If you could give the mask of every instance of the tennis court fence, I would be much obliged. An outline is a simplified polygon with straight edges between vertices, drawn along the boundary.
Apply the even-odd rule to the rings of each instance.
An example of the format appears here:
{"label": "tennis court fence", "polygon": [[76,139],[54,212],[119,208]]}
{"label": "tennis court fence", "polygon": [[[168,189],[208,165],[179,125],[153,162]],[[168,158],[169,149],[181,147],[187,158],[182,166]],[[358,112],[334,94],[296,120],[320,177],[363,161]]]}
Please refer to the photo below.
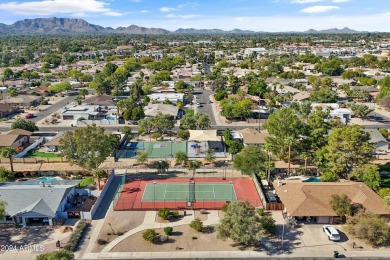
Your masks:
{"label": "tennis court fence", "polygon": [[[199,210],[201,209],[218,210],[222,208],[226,204],[231,203],[231,201],[225,201],[209,199],[205,200],[201,199],[198,199],[193,202],[192,203],[190,198],[188,198],[184,201],[182,199],[178,200],[174,199],[166,200],[146,201],[142,201],[142,199],[120,199],[116,196],[114,199],[114,210],[117,211],[140,210],[155,210],[163,208],[167,208],[172,210],[189,209],[195,209]],[[245,199],[241,201],[247,201],[254,207],[262,207],[262,202],[258,199]]]}

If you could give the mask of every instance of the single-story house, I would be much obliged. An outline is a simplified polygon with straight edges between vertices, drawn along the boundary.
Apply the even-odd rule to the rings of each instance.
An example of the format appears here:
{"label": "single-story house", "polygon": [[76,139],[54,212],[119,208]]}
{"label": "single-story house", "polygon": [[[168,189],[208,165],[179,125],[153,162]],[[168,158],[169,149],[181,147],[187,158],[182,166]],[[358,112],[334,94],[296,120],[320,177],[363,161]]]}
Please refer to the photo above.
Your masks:
{"label": "single-story house", "polygon": [[50,185],[43,183],[39,184],[9,183],[4,183],[0,185],[0,199],[6,203],[5,210],[6,219],[0,222],[7,223],[14,223],[26,226],[33,224],[44,224],[53,225],[53,220],[60,218],[65,219],[69,216],[66,211],[68,206],[68,201],[75,192],[74,184],[70,185],[63,184],[61,185]]}
{"label": "single-story house", "polygon": [[362,129],[366,132],[369,133],[370,137],[369,143],[375,144],[376,148],[376,152],[388,152],[389,150],[389,143],[377,129]]}
{"label": "single-story house", "polygon": [[27,107],[30,106],[38,106],[43,99],[43,96],[27,95],[19,95],[17,96],[8,98],[3,100],[2,103],[4,103],[15,106]]}
{"label": "single-story house", "polygon": [[163,101],[168,100],[172,103],[176,103],[180,102],[184,103],[184,94],[182,93],[153,93],[147,96],[150,98],[151,102],[165,102]]}
{"label": "single-story house", "polygon": [[263,129],[260,133],[256,130],[251,128],[246,128],[239,131],[238,132],[240,133],[244,146],[253,145],[259,146],[263,146],[265,143],[265,138],[270,135],[269,134],[268,131],[264,130]]}
{"label": "single-story house", "polygon": [[0,118],[4,118],[7,117],[14,112],[15,108],[11,105],[2,103],[0,103]]}
{"label": "single-story house", "polygon": [[64,134],[64,132],[60,132],[52,139],[44,144],[43,146],[45,146],[48,151],[53,152],[57,152],[60,145],[60,141]]}
{"label": "single-story house", "polygon": [[339,219],[336,213],[332,208],[330,204],[331,196],[335,194],[340,195],[345,194],[351,199],[352,203],[360,204],[368,212],[386,217],[390,217],[390,207],[386,205],[383,199],[364,183],[358,182],[303,182],[299,180],[277,180],[273,182],[277,195],[283,203],[284,207],[283,213],[284,217],[293,217],[298,220],[313,221],[319,224],[333,223]]}
{"label": "single-story house", "polygon": [[178,118],[179,116],[179,109],[177,106],[164,104],[149,104],[144,108],[144,112],[146,117],[151,117],[155,116],[159,113],[166,114],[173,116],[174,118]]}
{"label": "single-story house", "polygon": [[50,90],[47,86],[41,85],[40,86],[33,88],[28,91],[28,94],[31,94],[35,92],[36,93],[42,96],[46,96],[45,97],[49,95],[51,91]]}
{"label": "single-story house", "polygon": [[[116,113],[116,108],[112,108],[112,112],[111,110],[108,111],[98,105],[70,105],[65,107],[61,110],[60,114],[63,120],[78,120],[79,118],[83,118],[87,120],[99,120],[108,116],[112,116],[115,117]],[[108,112],[111,111],[110,113]]]}
{"label": "single-story house", "polygon": [[10,131],[9,131],[0,135],[0,148],[3,147],[11,147],[15,149],[28,143],[29,143],[30,137],[32,134],[32,132],[20,129],[15,129]]}
{"label": "single-story house", "polygon": [[331,110],[329,115],[333,118],[338,118],[340,119],[342,123],[347,124],[351,119],[352,115],[352,111],[350,109],[346,108],[339,108],[337,109]]}
{"label": "single-story house", "polygon": [[82,103],[87,105],[91,105],[108,106],[116,106],[111,96],[105,95],[95,95],[97,96],[92,96],[85,99]]}

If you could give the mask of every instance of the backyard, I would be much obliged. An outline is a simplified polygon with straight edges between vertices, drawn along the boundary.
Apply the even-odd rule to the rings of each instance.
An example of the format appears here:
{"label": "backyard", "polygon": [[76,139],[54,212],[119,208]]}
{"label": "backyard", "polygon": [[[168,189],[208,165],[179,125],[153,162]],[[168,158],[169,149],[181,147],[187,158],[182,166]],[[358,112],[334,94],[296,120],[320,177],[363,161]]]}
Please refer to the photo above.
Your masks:
{"label": "backyard", "polygon": [[34,150],[29,152],[28,152],[25,157],[26,158],[45,157],[43,158],[59,158],[59,155],[54,153],[49,153],[41,152]]}

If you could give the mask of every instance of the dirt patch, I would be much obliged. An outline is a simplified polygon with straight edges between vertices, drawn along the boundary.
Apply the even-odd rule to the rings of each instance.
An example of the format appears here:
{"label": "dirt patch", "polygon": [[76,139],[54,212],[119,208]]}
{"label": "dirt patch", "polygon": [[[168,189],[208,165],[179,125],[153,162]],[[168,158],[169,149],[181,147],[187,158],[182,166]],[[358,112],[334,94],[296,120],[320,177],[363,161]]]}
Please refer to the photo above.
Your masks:
{"label": "dirt patch", "polygon": [[124,233],[139,226],[143,223],[145,215],[145,211],[109,211],[105,219],[105,221],[99,233],[98,239],[106,240],[107,244],[101,245],[100,245],[95,242],[94,248],[93,248],[92,252],[100,252],[106,245],[112,241],[119,235]]}
{"label": "dirt patch", "polygon": [[[169,238],[169,242],[153,244],[146,241],[142,238],[142,232],[137,233],[125,239],[113,248],[112,252],[159,252],[182,251],[231,251],[254,250],[253,248],[243,248],[236,245],[233,241],[229,239],[225,241],[218,239],[216,231],[209,233],[198,233],[187,225],[177,227],[173,227],[173,233]],[[156,232],[161,235],[164,235],[163,229],[156,229]],[[196,236],[196,240],[192,238]]]}
{"label": "dirt patch", "polygon": [[199,218],[201,221],[205,221],[209,218],[208,217],[209,212],[207,211],[206,210],[204,214],[203,214],[199,211],[195,211],[195,218]]}

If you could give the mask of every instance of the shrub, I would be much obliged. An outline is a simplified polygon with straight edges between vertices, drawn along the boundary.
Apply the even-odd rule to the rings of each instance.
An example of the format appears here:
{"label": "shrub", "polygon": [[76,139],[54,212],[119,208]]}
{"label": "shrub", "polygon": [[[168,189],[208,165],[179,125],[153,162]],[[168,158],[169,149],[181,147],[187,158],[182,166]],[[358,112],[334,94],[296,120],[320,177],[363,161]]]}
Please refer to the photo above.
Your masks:
{"label": "shrub", "polygon": [[158,216],[166,220],[169,219],[170,215],[171,215],[171,211],[170,210],[166,208],[161,208],[163,209],[159,209],[158,214]]}
{"label": "shrub", "polygon": [[78,121],[82,121],[86,119],[84,117],[80,117],[79,119],[78,117]]}
{"label": "shrub", "polygon": [[146,229],[142,234],[142,238],[146,241],[153,243],[155,240],[157,236],[157,235],[156,231],[153,229]]}
{"label": "shrub", "polygon": [[171,211],[171,216],[174,218],[178,218],[180,215],[179,211],[175,210],[176,211]]}
{"label": "shrub", "polygon": [[259,216],[264,216],[265,212],[266,211],[262,208],[259,208],[258,210],[257,208],[257,212]]}
{"label": "shrub", "polygon": [[271,217],[273,216],[261,216],[259,220],[261,226],[266,232],[270,234],[274,234],[276,231],[275,220]]}
{"label": "shrub", "polygon": [[388,196],[390,196],[390,188],[383,188],[379,190],[379,193],[380,197],[384,198]]}
{"label": "shrub", "polygon": [[192,236],[192,240],[196,240],[198,238],[196,236]]}
{"label": "shrub", "polygon": [[72,252],[76,251],[79,243],[83,235],[84,231],[88,224],[84,221],[80,221],[77,225],[75,230],[72,234],[70,239],[66,245],[64,247],[65,250],[72,251]]}
{"label": "shrub", "polygon": [[40,104],[43,105],[48,105],[48,100],[42,100]]}
{"label": "shrub", "polygon": [[97,244],[102,245],[108,244],[107,243],[107,241],[103,239],[98,239],[97,242]]}
{"label": "shrub", "polygon": [[188,130],[184,130],[182,129],[177,132],[177,136],[182,139],[187,140],[189,137],[189,132]]}
{"label": "shrub", "polygon": [[195,218],[192,222],[191,220],[190,227],[199,232],[201,232],[203,228],[203,223],[199,218]]}
{"label": "shrub", "polygon": [[224,204],[221,209],[223,212],[227,212],[227,211],[229,204]]}
{"label": "shrub", "polygon": [[365,241],[374,246],[379,246],[389,241],[390,237],[390,228],[386,220],[376,215],[366,213],[362,211],[357,214],[347,219],[346,231],[356,238],[365,240]]}
{"label": "shrub", "polygon": [[67,250],[62,249],[58,251],[55,251],[39,255],[36,258],[36,260],[51,260],[56,259],[67,260],[71,260],[75,259],[74,253]]}
{"label": "shrub", "polygon": [[165,227],[164,229],[164,233],[167,235],[171,235],[173,231],[173,228],[171,227]]}

